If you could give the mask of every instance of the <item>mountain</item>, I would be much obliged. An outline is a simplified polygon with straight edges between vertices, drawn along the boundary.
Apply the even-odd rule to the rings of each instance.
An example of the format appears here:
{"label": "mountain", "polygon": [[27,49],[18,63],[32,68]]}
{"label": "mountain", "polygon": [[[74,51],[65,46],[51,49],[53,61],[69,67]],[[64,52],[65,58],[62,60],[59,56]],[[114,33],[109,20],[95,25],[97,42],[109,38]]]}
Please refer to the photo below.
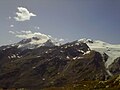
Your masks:
{"label": "mountain", "polygon": [[34,37],[30,38],[24,39],[17,43],[13,44],[0,47],[0,49],[3,49],[4,50],[8,48],[15,47],[25,50],[26,49],[33,49],[38,48],[42,46],[53,47],[55,46],[59,46],[59,43],[53,39],[48,38],[46,39],[38,37]]}
{"label": "mountain", "polygon": [[78,41],[82,41],[82,40],[87,43],[88,46],[93,50],[100,52],[101,54],[105,53],[109,56],[107,62],[104,64],[106,64],[106,68],[107,67],[114,62],[114,60],[118,57],[120,57],[120,45],[114,45],[98,40],[84,39],[85,40],[81,39]]}
{"label": "mountain", "polygon": [[53,39],[47,38],[43,39],[45,38],[35,37],[31,37],[33,38],[24,39],[17,43],[16,45],[18,45],[18,48],[22,48],[27,49],[25,48],[32,49],[37,48],[43,46],[47,46],[52,47],[56,45],[58,45],[60,44]]}
{"label": "mountain", "polygon": [[39,38],[33,37],[34,38],[25,39],[15,44],[0,47],[0,87],[5,88],[30,88],[33,90],[42,89],[40,88],[58,87],[62,87],[67,85],[80,84],[80,82],[84,82],[87,81],[87,84],[91,84],[89,83],[96,82],[96,84],[94,83],[96,87],[99,87],[99,81],[103,81],[104,82],[109,80],[111,78],[116,76],[114,75],[119,75],[120,73],[119,59],[120,55],[119,53],[120,47],[119,45],[112,45],[101,41],[88,39],[82,39],[61,45],[57,45],[51,40],[50,39],[43,42]]}
{"label": "mountain", "polygon": [[113,64],[116,59],[120,57],[120,44],[116,45],[114,45],[98,40],[94,40],[84,38],[84,39],[77,40],[81,42],[87,43],[87,44],[91,49],[99,52],[104,56],[106,56],[105,63],[106,68],[108,73],[112,75],[113,74],[109,72],[110,65]]}

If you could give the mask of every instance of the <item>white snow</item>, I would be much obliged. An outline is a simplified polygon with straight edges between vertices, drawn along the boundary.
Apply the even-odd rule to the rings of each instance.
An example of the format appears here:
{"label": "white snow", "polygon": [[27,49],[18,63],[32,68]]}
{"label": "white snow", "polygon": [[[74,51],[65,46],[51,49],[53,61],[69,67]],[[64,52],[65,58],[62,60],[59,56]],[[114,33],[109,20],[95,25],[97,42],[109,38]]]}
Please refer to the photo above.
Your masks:
{"label": "white snow", "polygon": [[9,59],[12,59],[10,58],[12,57],[8,56]]}
{"label": "white snow", "polygon": [[91,39],[82,38],[84,39],[79,39],[78,42],[88,43],[89,42],[93,42],[93,40]]}
{"label": "white snow", "polygon": [[23,57],[18,55],[19,54],[13,54],[10,56],[7,57],[10,59],[19,58]]}
{"label": "white snow", "polygon": [[86,53],[82,50],[78,50],[79,52],[84,53]]}
{"label": "white snow", "polygon": [[73,47],[75,45],[72,44],[71,46]]}
{"label": "white snow", "polygon": [[53,39],[47,38],[31,37],[33,38],[30,38],[24,39],[19,43],[17,43],[18,47],[16,48],[30,49],[38,48],[42,46],[43,46],[47,45],[46,46],[50,44],[46,44],[48,43],[53,43],[51,45],[54,44],[52,45],[59,46],[59,43],[54,41]]}
{"label": "white snow", "polygon": [[37,67],[32,67],[34,69]]}
{"label": "white snow", "polygon": [[10,45],[13,47],[16,45],[14,44]]}
{"label": "white snow", "polygon": [[19,48],[23,47],[23,45],[19,44],[17,48]]}
{"label": "white snow", "polygon": [[36,44],[34,45],[38,44],[42,44],[44,43],[49,39],[38,39],[40,40],[31,39],[33,40],[29,43],[32,44]]}
{"label": "white snow", "polygon": [[[86,39],[85,38],[83,39],[78,40],[78,42],[82,42],[87,43],[87,44],[90,48],[90,49],[100,52],[101,54],[106,53],[109,57],[105,64],[105,65],[107,69],[109,65],[112,64],[117,57],[120,57],[120,44],[116,45],[111,44],[98,40],[96,40]],[[91,43],[92,42],[94,43]]]}
{"label": "white snow", "polygon": [[39,57],[41,56],[36,56]]}
{"label": "white snow", "polygon": [[68,56],[65,58],[70,59],[70,57]]}
{"label": "white snow", "polygon": [[16,58],[16,56],[17,55],[13,54],[13,57]]}
{"label": "white snow", "polygon": [[59,75],[60,73],[61,72],[56,73]]}
{"label": "white snow", "polygon": [[78,57],[74,57],[73,60],[76,60],[77,58]]}
{"label": "white snow", "polygon": [[106,71],[107,72],[109,76],[113,76],[113,75],[107,68]]}
{"label": "white snow", "polygon": [[71,47],[71,45],[66,45],[69,47]]}
{"label": "white snow", "polygon": [[77,57],[77,59],[83,59],[85,57]]}
{"label": "white snow", "polygon": [[61,49],[63,48],[62,46]]}
{"label": "white snow", "polygon": [[72,59],[74,60],[79,59],[83,59],[85,57],[77,57],[77,56]]}
{"label": "white snow", "polygon": [[117,57],[120,57],[120,44],[116,45],[111,44],[98,40],[92,41],[94,40],[83,38],[85,39],[81,39],[77,41],[80,42],[81,44],[81,42],[85,43],[89,46],[91,50],[94,50],[100,52],[103,56],[103,53],[106,53],[109,57],[107,61],[105,63],[106,71],[108,74],[108,75],[112,76],[112,74],[108,69],[109,65],[111,65]]}
{"label": "white snow", "polygon": [[104,53],[106,53],[109,57],[105,64],[106,66],[107,67],[114,62],[114,60],[118,57],[120,57],[120,45],[113,45],[105,43],[103,43],[99,42],[101,43],[97,42],[93,44],[88,44],[89,47],[93,50],[95,50],[103,54]]}
{"label": "white snow", "polygon": [[45,79],[46,78],[42,78],[43,82]]}
{"label": "white snow", "polygon": [[5,50],[6,50],[6,48],[2,49]]}
{"label": "white snow", "polygon": [[11,59],[16,58],[16,55],[14,54],[10,56]]}
{"label": "white snow", "polygon": [[22,58],[19,56],[17,56],[17,58]]}
{"label": "white snow", "polygon": [[49,49],[50,52],[52,49]]}
{"label": "white snow", "polygon": [[47,53],[48,53],[48,51],[44,52]]}
{"label": "white snow", "polygon": [[80,43],[76,43],[74,44],[78,46],[79,44]]}
{"label": "white snow", "polygon": [[65,46],[65,49],[69,47]]}
{"label": "white snow", "polygon": [[61,50],[60,52],[63,53],[61,52],[65,52]]}
{"label": "white snow", "polygon": [[82,55],[90,54],[91,51],[87,50],[89,51],[87,51]]}

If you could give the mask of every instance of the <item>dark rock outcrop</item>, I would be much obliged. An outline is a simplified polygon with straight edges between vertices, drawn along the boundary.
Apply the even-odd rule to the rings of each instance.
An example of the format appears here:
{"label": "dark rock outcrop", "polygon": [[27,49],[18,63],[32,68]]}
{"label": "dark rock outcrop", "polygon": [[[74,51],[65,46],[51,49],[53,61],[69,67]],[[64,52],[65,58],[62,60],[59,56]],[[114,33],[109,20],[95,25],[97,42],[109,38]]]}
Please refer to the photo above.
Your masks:
{"label": "dark rock outcrop", "polygon": [[0,52],[0,87],[13,87],[20,88],[18,87],[32,88],[36,87],[41,88],[52,86],[62,86],[65,84],[71,83],[75,83],[86,80],[105,80],[108,74],[106,72],[104,64],[103,59],[100,53],[95,51],[90,50],[90,48],[84,43],[78,43],[76,40],[75,42],[64,44],[65,45],[51,47],[43,46],[39,48],[33,49],[30,50],[30,49],[23,50],[16,48],[13,47]]}
{"label": "dark rock outcrop", "polygon": [[109,67],[110,72],[115,75],[120,74],[120,57],[119,57],[114,60],[114,61]]}

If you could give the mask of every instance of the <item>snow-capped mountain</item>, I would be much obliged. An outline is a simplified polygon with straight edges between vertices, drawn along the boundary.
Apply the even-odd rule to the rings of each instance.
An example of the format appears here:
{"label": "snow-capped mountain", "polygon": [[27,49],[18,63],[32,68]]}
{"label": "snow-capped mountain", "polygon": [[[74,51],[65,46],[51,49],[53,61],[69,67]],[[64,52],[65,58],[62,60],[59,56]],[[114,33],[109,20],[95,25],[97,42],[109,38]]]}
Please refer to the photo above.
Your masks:
{"label": "snow-capped mountain", "polygon": [[94,80],[102,80],[104,81],[117,74],[118,76],[120,73],[120,63],[119,65],[120,59],[120,45],[113,45],[99,40],[83,39],[78,40],[61,45],[60,45],[56,47],[57,43],[52,39],[42,39],[37,37],[33,37],[31,38],[25,39],[15,44],[0,47],[0,83],[1,87],[23,87],[30,86],[34,87],[37,86],[40,88],[46,86],[54,86],[67,84],[72,82],[79,83],[79,81],[89,80],[93,81]]}
{"label": "snow-capped mountain", "polygon": [[116,58],[120,57],[120,44],[116,45],[110,44],[99,40],[95,40],[89,39],[84,38],[84,39],[77,40],[80,42],[83,42],[87,44],[91,49],[99,52],[102,54],[106,53],[108,55],[108,59],[105,63],[106,67],[108,68],[109,65],[113,63]]}
{"label": "snow-capped mountain", "polygon": [[33,38],[24,39],[17,43],[16,45],[18,45],[18,48],[25,48],[32,49],[37,48],[41,46],[49,46],[50,47],[55,46],[60,44],[53,39],[47,38],[49,39],[45,39],[37,37],[31,37]]}
{"label": "snow-capped mountain", "polygon": [[17,48],[26,49],[33,49],[38,48],[42,46],[52,47],[55,46],[59,46],[59,42],[58,42],[53,39],[49,38],[45,39],[37,37],[34,37],[30,38],[24,39],[17,43],[10,45],[10,47],[13,46],[17,46]]}
{"label": "snow-capped mountain", "polygon": [[12,44],[3,46],[0,47],[0,50],[7,50],[5,49],[16,47],[14,48],[18,47],[16,48],[24,50],[27,49],[33,49],[38,48],[42,46],[51,47],[58,46],[61,44],[53,38],[43,38],[37,37],[33,37],[31,38],[24,39],[20,41],[17,43]]}

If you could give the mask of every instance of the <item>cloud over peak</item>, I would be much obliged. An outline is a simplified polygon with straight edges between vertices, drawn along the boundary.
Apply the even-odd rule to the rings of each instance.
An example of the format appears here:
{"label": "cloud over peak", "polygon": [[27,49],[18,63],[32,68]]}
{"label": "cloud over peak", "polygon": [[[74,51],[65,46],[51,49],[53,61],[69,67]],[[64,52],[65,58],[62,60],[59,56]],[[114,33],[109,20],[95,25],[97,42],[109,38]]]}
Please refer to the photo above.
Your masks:
{"label": "cloud over peak", "polygon": [[15,35],[15,37],[24,39],[37,38],[39,39],[39,41],[45,42],[50,39],[51,40],[54,42],[58,42],[61,43],[65,41],[65,40],[61,38],[62,39],[53,38],[53,37],[49,35],[43,34],[39,32],[25,31],[26,30],[23,31],[19,31],[21,32],[15,31],[9,31],[9,33]]}
{"label": "cloud over peak", "polygon": [[51,38],[49,36],[38,32],[34,32],[34,33],[30,31],[22,31],[21,30],[22,34],[17,34],[16,37],[26,39],[30,38],[35,37],[42,39],[46,39],[47,40]]}
{"label": "cloud over peak", "polygon": [[10,34],[15,34],[15,32],[13,31],[9,31]]}
{"label": "cloud over peak", "polygon": [[26,39],[36,37],[40,39],[47,40],[48,40],[53,37],[49,36],[51,35],[46,35],[39,32],[25,31],[19,31],[21,32],[15,31],[9,31],[10,34],[14,34],[15,36],[19,38]]}
{"label": "cloud over peak", "polygon": [[23,21],[30,20],[32,16],[37,16],[34,14],[29,12],[27,8],[21,7],[16,8],[18,9],[18,12],[16,12],[16,17],[13,18],[17,21]]}

